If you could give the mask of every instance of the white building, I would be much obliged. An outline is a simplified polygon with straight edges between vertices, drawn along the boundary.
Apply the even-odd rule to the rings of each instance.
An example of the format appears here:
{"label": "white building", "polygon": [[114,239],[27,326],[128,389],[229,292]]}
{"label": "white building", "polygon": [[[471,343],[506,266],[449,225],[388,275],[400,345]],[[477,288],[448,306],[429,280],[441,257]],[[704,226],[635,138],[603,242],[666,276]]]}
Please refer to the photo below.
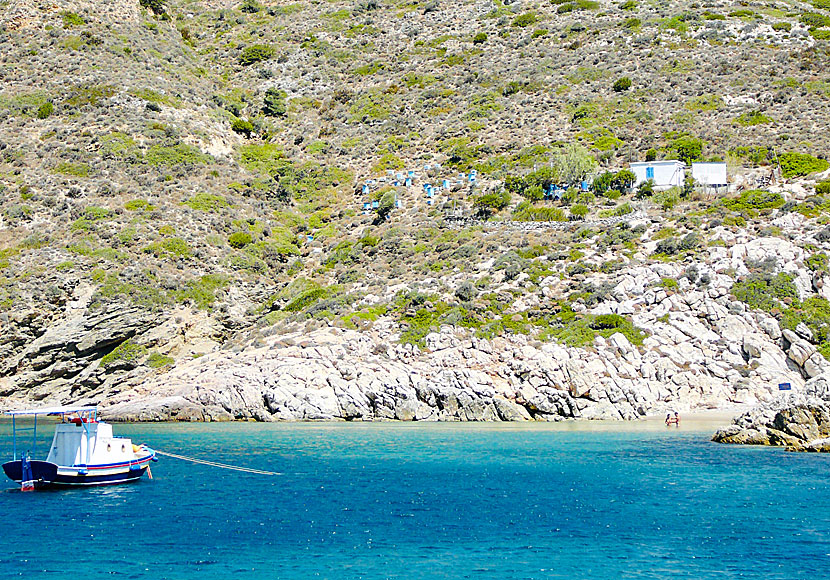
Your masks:
{"label": "white building", "polygon": [[640,184],[649,180],[653,180],[655,189],[667,189],[673,187],[683,187],[684,183],[684,170],[685,166],[683,162],[676,160],[662,160],[664,161],[630,162],[630,169],[636,176],[635,187]]}
{"label": "white building", "polygon": [[727,186],[727,167],[725,162],[716,162],[712,163],[692,163],[691,167],[692,177],[697,184],[705,188],[718,188]]}

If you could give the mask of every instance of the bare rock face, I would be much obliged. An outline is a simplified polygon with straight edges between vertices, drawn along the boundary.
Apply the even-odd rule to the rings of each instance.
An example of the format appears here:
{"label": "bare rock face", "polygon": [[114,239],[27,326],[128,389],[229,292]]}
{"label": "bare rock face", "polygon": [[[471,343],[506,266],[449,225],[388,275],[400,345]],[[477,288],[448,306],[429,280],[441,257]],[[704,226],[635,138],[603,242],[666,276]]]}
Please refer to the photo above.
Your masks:
{"label": "bare rock face", "polygon": [[[743,398],[755,401],[768,397],[767,386],[749,381],[738,384],[743,393],[724,385],[725,370],[720,378],[705,371],[703,364],[693,370],[684,369],[665,358],[643,354],[621,335],[612,335],[610,341],[598,341],[596,352],[550,344],[531,344],[525,336],[499,337],[489,341],[470,339],[465,333],[448,327],[426,338],[431,350],[392,348],[371,333],[333,328],[269,339],[263,346],[238,352],[218,351],[178,365],[165,374],[147,377],[139,388],[127,389],[110,397],[102,412],[110,418],[128,420],[324,420],[483,421],[557,421],[576,418],[630,420],[669,409],[718,408]],[[689,344],[683,344],[679,352],[693,351]]]}

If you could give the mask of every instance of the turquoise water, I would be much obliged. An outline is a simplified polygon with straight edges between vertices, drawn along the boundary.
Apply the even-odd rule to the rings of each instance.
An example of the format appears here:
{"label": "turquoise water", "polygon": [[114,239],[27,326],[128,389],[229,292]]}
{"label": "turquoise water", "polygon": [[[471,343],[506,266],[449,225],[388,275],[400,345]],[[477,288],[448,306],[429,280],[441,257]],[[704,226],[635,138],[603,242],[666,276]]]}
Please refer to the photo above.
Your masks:
{"label": "turquoise water", "polygon": [[[731,578],[795,579],[830,578],[830,456],[785,453],[781,450],[716,445],[707,441],[712,431],[608,428],[590,431],[548,426],[500,426],[453,424],[156,424],[114,426],[117,432],[166,451],[282,472],[276,477],[237,473],[165,458],[153,465],[154,480],[116,487],[21,493],[9,482],[0,493],[5,528],[0,535],[0,577],[63,578],[74,576],[169,579],[258,578],[453,578],[548,579]],[[0,423],[0,453],[10,454],[9,425]]]}

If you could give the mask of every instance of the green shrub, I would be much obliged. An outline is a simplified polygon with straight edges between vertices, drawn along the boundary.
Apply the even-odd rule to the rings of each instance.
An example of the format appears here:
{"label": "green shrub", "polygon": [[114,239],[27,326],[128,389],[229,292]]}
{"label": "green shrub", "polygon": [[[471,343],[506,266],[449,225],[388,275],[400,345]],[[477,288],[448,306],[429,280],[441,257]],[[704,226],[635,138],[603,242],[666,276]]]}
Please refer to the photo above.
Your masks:
{"label": "green shrub", "polygon": [[784,308],[784,303],[798,300],[798,292],[791,275],[780,273],[775,276],[768,274],[752,274],[734,284],[731,289],[731,293],[736,299],[745,303],[751,308],[763,310],[768,312]]}
{"label": "green shrub", "polygon": [[513,19],[512,24],[515,27],[526,27],[531,25],[535,23],[538,19],[534,12],[529,12],[517,16]]}
{"label": "green shrub", "polygon": [[173,365],[175,361],[172,357],[166,356],[161,354],[156,351],[151,351],[148,356],[146,361],[146,365],[153,369],[157,369]]}
{"label": "green shrub", "polygon": [[152,211],[156,208],[146,200],[142,199],[138,199],[129,201],[125,205],[125,210],[130,211]]}
{"label": "green shrub", "polygon": [[251,171],[269,175],[278,175],[292,164],[286,159],[282,148],[278,144],[270,143],[264,143],[262,144],[250,144],[239,147],[238,152],[238,158],[240,165]]}
{"label": "green shrub", "polygon": [[589,208],[584,204],[576,203],[571,206],[570,211],[571,218],[577,220],[583,220],[587,216],[589,212]]}
{"label": "green shrub", "polygon": [[789,152],[783,154],[778,158],[782,169],[783,177],[788,178],[799,177],[826,170],[830,165],[825,159],[820,159],[808,154],[804,154],[795,152]]}
{"label": "green shrub", "polygon": [[144,160],[147,164],[155,166],[172,166],[182,164],[206,164],[210,163],[214,160],[212,156],[203,153],[198,149],[190,145],[179,143],[175,145],[154,145],[149,148],[144,157]]}
{"label": "green shrub", "polygon": [[243,0],[239,10],[244,13],[248,13],[253,14],[258,13],[262,8],[262,7],[257,0]]}
{"label": "green shrub", "polygon": [[685,136],[674,139],[667,148],[669,152],[674,154],[676,158],[688,164],[701,158],[703,143],[700,139],[688,136]]}
{"label": "green shrub", "polygon": [[192,256],[192,250],[185,240],[178,238],[169,238],[149,244],[144,248],[143,252],[153,254],[157,257],[172,257],[185,259]]}
{"label": "green shrub", "polygon": [[611,183],[611,187],[615,189],[624,190],[632,187],[636,180],[636,175],[632,170],[624,169],[616,173]]}
{"label": "green shrub", "polygon": [[273,46],[262,44],[249,46],[243,49],[239,57],[239,61],[241,65],[246,66],[259,62],[268,60],[272,58],[276,55],[276,50]]}
{"label": "green shrub", "polygon": [[543,337],[549,336],[568,346],[583,347],[591,345],[597,335],[607,338],[616,333],[621,333],[634,345],[640,346],[647,335],[626,318],[616,314],[600,315],[576,315],[569,305],[563,305],[562,312],[550,321],[550,325],[543,333]]}
{"label": "green shrub", "polygon": [[58,174],[75,177],[89,177],[91,169],[90,166],[84,163],[68,162],[62,162],[55,167],[54,171]]}
{"label": "green shrub", "polygon": [[73,27],[82,26],[86,24],[86,20],[74,12],[68,11],[63,11],[59,13],[62,18],[64,28],[69,28]]}
{"label": "green shrub", "polygon": [[166,0],[139,0],[139,4],[143,7],[149,9],[157,15],[163,14],[165,11]]}
{"label": "green shrub", "polygon": [[669,188],[671,189],[656,193],[652,196],[652,200],[654,203],[659,204],[664,211],[670,211],[680,201],[680,194],[677,190],[680,188]]}
{"label": "green shrub", "polygon": [[756,110],[754,111],[744,113],[735,118],[736,123],[742,126],[753,126],[763,124],[767,124],[772,122],[771,118]]}
{"label": "green shrub", "polygon": [[86,85],[84,86],[76,86],[71,89],[68,96],[65,101],[65,104],[73,107],[90,106],[98,106],[103,99],[107,99],[117,94],[117,90],[114,86],[108,85]]}
{"label": "green shrub", "polygon": [[38,119],[45,119],[49,117],[54,111],[54,104],[50,101],[48,101],[39,106],[36,115]]}
{"label": "green shrub", "polygon": [[595,316],[589,323],[589,327],[595,330],[617,329],[624,325],[627,321],[625,318],[617,314],[604,314]]}
{"label": "green shrub", "polygon": [[708,112],[720,110],[724,107],[724,103],[723,99],[720,95],[712,94],[705,94],[696,97],[687,102],[685,106],[688,109],[692,111],[697,111]]}
{"label": "green shrub", "polygon": [[476,44],[482,44],[486,42],[488,38],[487,34],[483,32],[478,32],[473,38],[473,43]]}
{"label": "green shrub", "polygon": [[263,114],[276,117],[285,116],[287,110],[287,106],[286,102],[287,94],[286,92],[275,88],[269,88],[266,92],[263,104]]}
{"label": "green shrub", "polygon": [[229,236],[228,241],[229,245],[234,248],[239,249],[243,248],[252,242],[252,237],[250,233],[246,232],[235,232]]}
{"label": "green shrub", "polygon": [[101,358],[100,364],[106,369],[122,365],[131,368],[135,367],[146,352],[146,348],[135,343],[130,340],[125,340],[106,355]]}
{"label": "green shrub", "polygon": [[823,253],[818,253],[812,255],[805,260],[805,265],[812,271],[821,271],[826,272],[828,265],[828,256]]}
{"label": "green shrub", "polygon": [[505,190],[497,192],[483,194],[475,199],[474,206],[478,213],[483,217],[488,218],[493,214],[507,207],[511,200],[511,195],[509,191]]}
{"label": "green shrub", "polygon": [[740,212],[745,212],[754,210],[773,209],[777,209],[784,205],[785,201],[781,194],[771,192],[764,190],[749,190],[741,193],[738,198],[726,199],[722,199],[722,205],[728,209]]}
{"label": "green shrub", "polygon": [[217,195],[205,193],[198,193],[182,203],[187,206],[196,211],[215,212],[230,205],[226,198]]}
{"label": "green shrub", "polygon": [[615,92],[622,92],[626,91],[630,89],[632,85],[632,80],[628,77],[621,77],[614,82],[612,87]]}
{"label": "green shrub", "polygon": [[823,180],[825,181],[818,182],[815,187],[815,193],[821,195],[826,195],[830,194],[830,180]]}
{"label": "green shrub", "polygon": [[830,17],[824,15],[819,13],[805,13],[800,16],[801,22],[809,27],[814,28],[826,27],[830,26]]}
{"label": "green shrub", "polygon": [[288,303],[283,309],[288,312],[300,312],[312,306],[319,301],[329,297],[337,291],[338,287],[324,288],[326,287],[315,286],[301,293]]}
{"label": "green shrub", "polygon": [[829,347],[828,342],[830,338],[830,303],[825,298],[818,296],[813,296],[802,302],[794,301],[791,307],[784,310],[781,316],[781,326],[786,329],[793,330],[801,323],[806,324],[813,335],[813,342],[824,346],[822,354],[826,356]]}
{"label": "green shrub", "polygon": [[243,135],[247,138],[251,137],[255,130],[254,125],[247,120],[236,118],[231,123],[231,129],[235,132]]}
{"label": "green shrub", "polygon": [[556,207],[540,207],[534,206],[532,202],[528,201],[524,201],[518,205],[513,214],[512,218],[517,221],[562,222],[568,221],[564,211],[560,208]]}
{"label": "green shrub", "polygon": [[790,22],[776,22],[772,24],[772,29],[776,31],[790,32],[792,25]]}
{"label": "green shrub", "polygon": [[216,300],[216,292],[227,287],[229,283],[228,277],[220,274],[209,274],[187,283],[187,287],[182,291],[179,292],[175,295],[179,302],[191,301],[196,307],[205,310],[209,309]]}

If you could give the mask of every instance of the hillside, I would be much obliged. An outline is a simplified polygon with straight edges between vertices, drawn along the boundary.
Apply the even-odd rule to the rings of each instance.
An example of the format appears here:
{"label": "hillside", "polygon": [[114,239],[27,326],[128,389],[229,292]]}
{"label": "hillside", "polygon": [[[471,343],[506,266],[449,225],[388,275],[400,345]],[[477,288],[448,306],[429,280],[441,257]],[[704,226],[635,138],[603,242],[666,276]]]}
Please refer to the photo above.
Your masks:
{"label": "hillside", "polygon": [[[118,417],[204,419],[559,419],[565,417],[628,418],[672,408],[726,407],[767,400],[778,381],[806,390],[827,369],[830,286],[824,285],[830,249],[828,162],[830,3],[776,2],[431,1],[263,2],[5,0],[0,2],[0,402],[101,402]],[[720,160],[729,166],[731,191],[715,194],[691,186],[659,192],[629,187],[628,162],[647,159]],[[567,187],[563,200],[547,200],[542,191],[555,184]],[[593,193],[568,186],[595,181]],[[442,186],[428,198],[424,185]]]}

